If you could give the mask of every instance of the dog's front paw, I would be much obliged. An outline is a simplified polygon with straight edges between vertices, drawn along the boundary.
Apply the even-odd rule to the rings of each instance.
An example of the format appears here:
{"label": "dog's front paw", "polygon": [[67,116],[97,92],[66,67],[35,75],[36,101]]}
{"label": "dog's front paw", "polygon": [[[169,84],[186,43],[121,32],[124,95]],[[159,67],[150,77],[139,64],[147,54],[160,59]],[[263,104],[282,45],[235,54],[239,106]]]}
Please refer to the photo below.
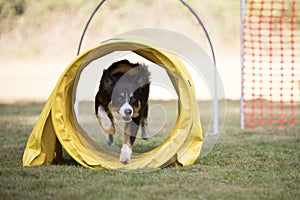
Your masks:
{"label": "dog's front paw", "polygon": [[98,112],[97,117],[100,125],[104,130],[106,132],[110,134],[114,134],[115,132],[114,124],[113,123],[109,117],[107,113],[102,106],[99,106],[98,108]]}
{"label": "dog's front paw", "polygon": [[130,163],[130,159],[132,152],[132,151],[128,145],[127,144],[123,144],[122,149],[121,147],[120,162],[124,164],[128,164]]}

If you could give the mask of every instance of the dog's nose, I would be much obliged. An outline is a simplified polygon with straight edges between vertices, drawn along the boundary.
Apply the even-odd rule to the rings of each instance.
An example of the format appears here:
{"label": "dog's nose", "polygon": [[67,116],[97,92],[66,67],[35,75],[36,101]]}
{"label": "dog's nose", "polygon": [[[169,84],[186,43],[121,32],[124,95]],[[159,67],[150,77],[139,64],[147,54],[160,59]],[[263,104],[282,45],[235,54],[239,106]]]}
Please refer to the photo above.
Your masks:
{"label": "dog's nose", "polygon": [[125,115],[129,116],[130,115],[132,114],[132,109],[128,108],[124,110]]}

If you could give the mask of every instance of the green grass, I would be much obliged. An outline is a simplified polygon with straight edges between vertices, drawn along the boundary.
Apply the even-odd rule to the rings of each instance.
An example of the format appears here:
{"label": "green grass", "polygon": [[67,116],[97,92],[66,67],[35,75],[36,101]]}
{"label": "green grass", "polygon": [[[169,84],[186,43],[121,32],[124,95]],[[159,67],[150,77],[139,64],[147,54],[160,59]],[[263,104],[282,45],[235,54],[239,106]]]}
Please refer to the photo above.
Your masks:
{"label": "green grass", "polygon": [[22,168],[22,157],[27,139],[42,109],[43,104],[0,105],[0,138],[1,144],[0,195],[0,199],[292,199],[300,199],[300,170],[299,151],[300,137],[299,130],[288,130],[280,131],[276,130],[252,131],[239,129],[238,110],[238,102],[227,101],[227,115],[223,133],[218,142],[212,150],[206,157],[197,160],[195,164],[187,167],[159,169],[151,172],[143,173],[128,173],[119,171],[103,170],[97,171],[84,168],[73,161],[69,156],[65,154],[63,163],[59,165],[50,165],[38,167]]}

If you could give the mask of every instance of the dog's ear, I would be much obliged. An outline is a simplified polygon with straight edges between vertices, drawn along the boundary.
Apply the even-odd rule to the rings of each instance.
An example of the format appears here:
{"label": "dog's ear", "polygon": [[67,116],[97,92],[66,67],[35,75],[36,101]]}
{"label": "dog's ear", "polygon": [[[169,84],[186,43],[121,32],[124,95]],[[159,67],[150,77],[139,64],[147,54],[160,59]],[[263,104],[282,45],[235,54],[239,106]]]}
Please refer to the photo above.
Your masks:
{"label": "dog's ear", "polygon": [[104,69],[102,77],[103,77],[102,80],[101,85],[102,83],[103,87],[104,90],[108,90],[112,88],[116,81],[116,80],[111,74],[108,70]]}
{"label": "dog's ear", "polygon": [[143,64],[139,66],[138,69],[137,73],[135,77],[136,77],[136,81],[138,82],[139,86],[141,86],[145,85],[150,84],[150,72],[148,71],[148,67],[145,65]]}

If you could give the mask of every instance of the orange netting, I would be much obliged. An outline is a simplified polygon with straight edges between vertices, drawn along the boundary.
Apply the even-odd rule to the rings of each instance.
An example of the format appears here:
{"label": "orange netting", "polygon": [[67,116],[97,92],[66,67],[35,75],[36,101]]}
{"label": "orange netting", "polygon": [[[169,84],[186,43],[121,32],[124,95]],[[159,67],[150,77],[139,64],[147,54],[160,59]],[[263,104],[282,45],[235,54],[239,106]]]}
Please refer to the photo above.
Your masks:
{"label": "orange netting", "polygon": [[300,0],[245,0],[242,4],[242,88],[241,111],[241,124],[242,128],[286,128],[290,127],[295,128],[300,128]]}

